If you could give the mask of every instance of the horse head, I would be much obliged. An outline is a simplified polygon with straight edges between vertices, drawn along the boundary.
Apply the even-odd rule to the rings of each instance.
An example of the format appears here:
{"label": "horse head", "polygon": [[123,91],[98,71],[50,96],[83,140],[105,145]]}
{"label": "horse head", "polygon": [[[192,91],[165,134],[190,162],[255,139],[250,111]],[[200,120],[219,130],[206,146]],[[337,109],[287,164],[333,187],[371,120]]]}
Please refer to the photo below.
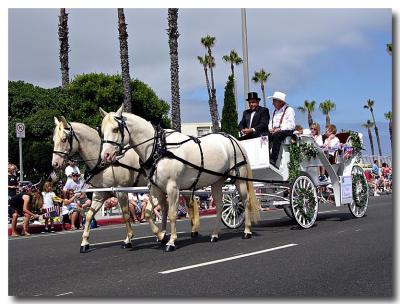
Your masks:
{"label": "horse head", "polygon": [[103,138],[103,144],[101,154],[102,159],[107,163],[111,163],[115,161],[117,156],[120,154],[124,146],[128,144],[129,140],[129,136],[125,136],[126,126],[125,117],[122,117],[123,105],[115,112],[111,112],[107,113],[101,108],[99,108],[101,114],[103,118],[101,127],[101,131]]}
{"label": "horse head", "polygon": [[73,131],[71,124],[66,120],[64,116],[61,116],[60,121],[54,116],[55,128],[53,134],[53,143],[54,141],[53,152],[52,165],[54,169],[60,169],[65,167],[67,161],[77,150],[78,145],[74,144],[74,139],[76,136]]}

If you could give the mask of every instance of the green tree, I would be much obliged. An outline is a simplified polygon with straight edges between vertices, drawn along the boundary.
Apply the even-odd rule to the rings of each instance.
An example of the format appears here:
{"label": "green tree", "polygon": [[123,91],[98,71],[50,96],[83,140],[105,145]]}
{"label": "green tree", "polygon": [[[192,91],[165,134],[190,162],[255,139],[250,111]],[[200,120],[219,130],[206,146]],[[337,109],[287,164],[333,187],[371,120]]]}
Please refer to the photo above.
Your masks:
{"label": "green tree", "polygon": [[378,159],[380,165],[381,164],[382,156],[382,152],[380,140],[378,126],[377,128],[376,121],[374,115],[373,109],[374,105],[374,100],[370,99],[369,98],[364,106],[364,109],[366,109],[370,110],[372,118],[372,120],[374,124],[374,129],[378,145],[379,161]]}
{"label": "green tree", "polygon": [[308,118],[308,122],[310,128],[313,121],[312,114],[315,110],[316,105],[316,101],[312,100],[312,101],[305,100],[303,106],[299,106],[297,109],[303,114],[307,112]]}
{"label": "green tree", "polygon": [[[8,161],[19,165],[18,141],[15,132],[15,124],[20,121],[26,124],[26,137],[23,141],[24,172],[28,179],[34,181],[42,177],[46,178],[51,171],[51,163],[53,142],[52,137],[54,126],[54,117],[63,115],[70,121],[78,121],[94,127],[100,125],[101,119],[98,109],[99,105],[108,111],[114,111],[120,107],[124,97],[121,75],[86,74],[76,76],[66,89],[59,88],[45,89],[20,81],[9,81],[8,86],[9,109],[8,126],[8,146],[9,150]],[[168,116],[169,104],[157,97],[153,90],[144,83],[138,80],[133,80],[130,84],[134,91],[133,97],[134,113],[150,121],[154,124],[160,124],[164,127],[170,127],[170,122]]]}
{"label": "green tree", "polygon": [[132,101],[130,81],[131,81],[129,67],[129,59],[128,44],[128,40],[127,25],[125,21],[124,8],[118,8],[118,26],[120,49],[120,55],[123,85],[124,91],[124,98],[123,102],[124,106],[124,111],[132,113]]}
{"label": "green tree", "polygon": [[65,8],[61,8],[60,11],[58,28],[59,46],[60,44],[59,54],[59,58],[61,66],[62,86],[64,89],[69,83],[69,55],[68,32],[69,34],[68,25],[68,15],[65,10]]}
{"label": "green tree", "polygon": [[374,126],[374,123],[369,120],[366,120],[368,121],[364,124],[362,124],[363,127],[367,129],[369,140],[370,141],[371,153],[372,158],[374,158],[375,154],[374,150],[374,146],[372,134],[370,129]]}
{"label": "green tree", "polygon": [[234,90],[234,80],[233,75],[229,75],[227,83],[225,87],[224,100],[224,104],[222,112],[221,127],[221,131],[232,135],[237,138],[239,130],[237,122],[238,120],[238,114],[236,110]]}
{"label": "green tree", "polygon": [[328,99],[321,103],[320,103],[319,107],[323,114],[325,115],[326,119],[326,127],[330,125],[331,123],[329,113],[336,108],[336,107],[335,103]]}
{"label": "green tree", "polygon": [[392,119],[393,121],[392,111],[388,111],[390,112],[384,113],[385,119],[387,119],[389,122],[389,131],[391,143],[391,147],[392,145]]}
{"label": "green tree", "polygon": [[207,49],[208,55],[210,59],[208,62],[210,63],[209,66],[211,82],[211,101],[210,108],[212,124],[213,132],[219,132],[220,129],[219,124],[219,118],[217,101],[216,96],[216,92],[214,80],[213,68],[215,65],[214,57],[212,55],[212,47],[214,47],[215,42],[216,38],[208,35],[206,36],[201,38],[201,44]]}
{"label": "green tree", "polygon": [[235,65],[238,65],[242,63],[243,61],[241,57],[239,56],[235,50],[231,50],[230,54],[229,55],[225,55],[223,56],[223,60],[228,63],[228,62],[230,63],[231,71],[231,75],[233,76],[234,82],[234,90],[235,98],[236,110],[237,108],[237,98],[236,93],[237,95],[236,88],[236,82],[234,69]]}
{"label": "green tree", "polygon": [[263,97],[263,106],[266,107],[265,86],[264,84],[266,83],[271,74],[272,73],[268,73],[263,69],[259,70],[261,71],[256,71],[252,79],[255,83],[260,83],[262,93]]}
{"label": "green tree", "polygon": [[172,128],[181,133],[181,124],[180,103],[179,80],[179,74],[178,51],[178,40],[179,36],[178,27],[178,8],[168,8],[168,38],[170,53],[170,62],[171,84],[171,112]]}

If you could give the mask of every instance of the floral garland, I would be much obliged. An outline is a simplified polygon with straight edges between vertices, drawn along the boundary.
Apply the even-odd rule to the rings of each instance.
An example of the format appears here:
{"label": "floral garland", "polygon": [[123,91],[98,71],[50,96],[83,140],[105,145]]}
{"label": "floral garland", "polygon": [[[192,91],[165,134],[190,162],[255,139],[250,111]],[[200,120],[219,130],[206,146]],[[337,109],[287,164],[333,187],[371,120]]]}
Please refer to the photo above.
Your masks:
{"label": "floral garland", "polygon": [[360,137],[359,137],[358,133],[350,130],[347,132],[350,133],[350,137],[349,135],[351,146],[353,149],[353,153],[356,155],[358,155],[363,149]]}
{"label": "floral garland", "polygon": [[[360,198],[364,195],[368,195],[368,187],[367,183],[363,174],[359,173],[360,174],[353,174],[352,177],[352,194],[353,200],[355,203],[357,207],[362,208],[365,206],[367,200],[366,199],[362,199]],[[362,189],[360,196],[357,192],[359,183],[361,183]]]}
{"label": "floral garland", "polygon": [[[312,220],[314,216],[315,212],[315,206],[317,202],[315,198],[314,193],[312,190],[308,190],[303,188],[300,188],[298,197],[295,199],[295,203],[298,207],[299,213],[308,221]],[[305,207],[305,204],[307,208],[307,212],[304,211]]]}
{"label": "floral garland", "polygon": [[300,163],[305,160],[309,161],[314,158],[318,155],[318,151],[316,147],[312,144],[308,143],[302,143],[298,144],[296,141],[292,141],[289,148],[290,160],[288,165],[289,173],[289,177],[288,179],[290,183],[293,183],[300,174]]}

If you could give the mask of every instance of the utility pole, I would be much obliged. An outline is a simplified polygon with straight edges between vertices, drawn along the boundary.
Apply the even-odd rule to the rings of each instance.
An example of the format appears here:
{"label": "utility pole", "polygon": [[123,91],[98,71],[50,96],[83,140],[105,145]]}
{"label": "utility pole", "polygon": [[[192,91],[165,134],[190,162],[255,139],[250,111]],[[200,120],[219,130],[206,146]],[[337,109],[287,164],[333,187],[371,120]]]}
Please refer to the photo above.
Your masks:
{"label": "utility pole", "polygon": [[243,60],[243,66],[244,88],[244,103],[245,109],[249,108],[248,104],[246,101],[248,95],[249,89],[249,81],[248,60],[248,56],[247,35],[247,30],[246,13],[246,9],[242,7],[241,11],[242,31],[242,38]]}

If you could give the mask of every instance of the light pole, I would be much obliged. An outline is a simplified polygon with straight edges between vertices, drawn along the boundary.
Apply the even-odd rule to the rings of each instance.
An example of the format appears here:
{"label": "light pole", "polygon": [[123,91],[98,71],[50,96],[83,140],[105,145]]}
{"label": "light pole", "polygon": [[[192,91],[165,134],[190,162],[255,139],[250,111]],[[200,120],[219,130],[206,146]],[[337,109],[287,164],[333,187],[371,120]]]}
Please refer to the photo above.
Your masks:
{"label": "light pole", "polygon": [[248,56],[247,35],[247,30],[246,13],[246,9],[242,7],[241,11],[242,31],[242,39],[243,59],[243,67],[244,87],[244,103],[245,109],[249,108],[248,104],[246,101],[249,90],[249,82],[248,61]]}

